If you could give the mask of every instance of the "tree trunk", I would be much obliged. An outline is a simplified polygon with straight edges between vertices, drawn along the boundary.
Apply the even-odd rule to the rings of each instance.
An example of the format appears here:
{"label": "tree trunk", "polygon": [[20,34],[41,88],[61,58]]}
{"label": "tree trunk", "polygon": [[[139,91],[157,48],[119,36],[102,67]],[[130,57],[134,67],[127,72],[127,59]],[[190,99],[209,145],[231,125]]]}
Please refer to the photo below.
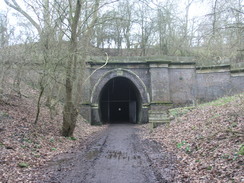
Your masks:
{"label": "tree trunk", "polygon": [[[78,113],[74,105],[72,100],[73,96],[73,83],[71,74],[73,62],[75,57],[72,56],[72,54],[69,62],[68,62],[66,70],[66,77],[65,90],[66,92],[64,108],[63,113],[63,120],[62,135],[65,136],[72,136],[75,128],[77,117]],[[74,44],[71,49],[71,51],[74,49],[74,47],[73,49]]]}
{"label": "tree trunk", "polygon": [[40,111],[41,107],[40,109],[41,105],[40,107],[41,103],[41,99],[43,95],[45,88],[42,84],[41,82],[40,85],[40,92],[38,97],[37,106],[35,107],[37,107],[35,120],[34,123],[34,124],[38,124],[37,123],[39,119]]}
{"label": "tree trunk", "polygon": [[72,78],[72,69],[75,65],[73,64],[77,62],[76,50],[77,52],[77,35],[78,23],[80,15],[81,9],[81,4],[80,0],[76,0],[76,8],[74,17],[71,17],[71,34],[69,54],[69,58],[67,62],[66,71],[66,75],[65,92],[66,90],[65,97],[65,101],[63,113],[63,120],[62,135],[65,136],[72,136],[76,125],[76,122],[78,114],[77,110],[74,105],[72,100],[73,96],[73,81],[74,75]]}

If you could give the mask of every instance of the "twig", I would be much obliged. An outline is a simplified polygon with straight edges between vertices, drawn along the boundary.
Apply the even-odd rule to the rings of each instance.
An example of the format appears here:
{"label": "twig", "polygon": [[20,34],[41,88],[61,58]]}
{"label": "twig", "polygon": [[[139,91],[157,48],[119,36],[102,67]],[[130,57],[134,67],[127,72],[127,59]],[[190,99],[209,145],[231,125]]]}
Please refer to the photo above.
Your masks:
{"label": "twig", "polygon": [[89,80],[87,79],[91,79],[90,78],[97,70],[101,69],[106,66],[109,60],[108,54],[105,52],[105,53],[107,57],[105,63],[106,64],[104,64],[100,67],[94,70],[86,79],[83,84],[83,85]]}

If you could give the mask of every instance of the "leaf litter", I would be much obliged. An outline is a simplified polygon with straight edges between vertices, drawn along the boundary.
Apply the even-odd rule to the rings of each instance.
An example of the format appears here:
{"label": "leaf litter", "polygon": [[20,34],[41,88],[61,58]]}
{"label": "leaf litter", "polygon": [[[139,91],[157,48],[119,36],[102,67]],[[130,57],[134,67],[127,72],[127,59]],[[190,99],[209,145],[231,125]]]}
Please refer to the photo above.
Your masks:
{"label": "leaf litter", "polygon": [[195,107],[185,114],[172,120],[169,125],[162,125],[151,131],[148,124],[142,126],[142,132],[141,136],[146,139],[155,140],[165,146],[167,150],[173,153],[177,156],[178,166],[178,173],[175,182],[204,183],[217,183],[221,182],[230,183],[239,183],[244,182],[244,159],[243,155],[244,147],[244,93],[232,97],[232,99],[222,103],[215,103],[213,102]]}
{"label": "leaf litter", "polygon": [[[91,126],[80,116],[79,116],[74,134],[74,137],[70,137],[68,138],[61,136],[60,130],[62,125],[62,119],[61,106],[59,106],[57,115],[51,120],[48,108],[44,104],[44,100],[42,103],[40,118],[36,126],[34,123],[36,109],[35,102],[32,97],[26,98],[20,98],[14,95],[6,95],[0,102],[0,183],[25,182],[36,182],[45,177],[45,175],[40,175],[39,168],[45,166],[55,156],[62,153],[66,153],[71,151],[75,148],[85,146],[87,139],[92,135],[106,128],[106,126]],[[36,91],[33,90],[32,93],[37,95]]]}

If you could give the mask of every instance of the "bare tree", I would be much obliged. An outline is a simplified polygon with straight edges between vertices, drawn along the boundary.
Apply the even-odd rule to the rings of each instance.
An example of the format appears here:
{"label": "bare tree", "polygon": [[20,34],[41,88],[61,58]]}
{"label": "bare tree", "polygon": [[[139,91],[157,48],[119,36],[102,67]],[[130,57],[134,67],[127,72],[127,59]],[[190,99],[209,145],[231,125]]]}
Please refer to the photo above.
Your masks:
{"label": "bare tree", "polygon": [[3,14],[5,13],[0,13],[0,47],[2,47],[2,48],[8,45],[9,43],[9,34],[7,22],[8,22],[7,15],[7,13]]}
{"label": "bare tree", "polygon": [[74,9],[75,7],[74,16],[72,10],[73,6],[71,2],[69,2],[70,12],[70,17],[71,33],[69,49],[69,58],[66,64],[66,69],[65,94],[65,101],[63,113],[63,123],[62,132],[63,136],[72,136],[75,128],[78,112],[73,103],[73,92],[72,94],[73,89],[73,85],[72,70],[75,65],[75,62],[77,62],[77,50],[78,26],[81,9],[82,5],[80,0],[77,0]]}

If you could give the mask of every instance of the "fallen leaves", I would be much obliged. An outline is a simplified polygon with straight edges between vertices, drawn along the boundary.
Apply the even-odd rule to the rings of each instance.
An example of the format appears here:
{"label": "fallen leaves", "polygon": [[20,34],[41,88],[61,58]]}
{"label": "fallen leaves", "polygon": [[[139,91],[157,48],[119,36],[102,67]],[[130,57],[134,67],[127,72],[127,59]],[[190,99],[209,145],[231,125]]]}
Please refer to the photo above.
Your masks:
{"label": "fallen leaves", "polygon": [[[179,173],[177,178],[177,182],[244,182],[244,166],[243,168],[244,158],[242,154],[241,155],[244,139],[244,93],[231,98],[228,102],[222,104],[211,103],[208,105],[201,105],[191,110],[182,116],[177,118],[170,123],[169,126],[161,126],[157,128],[150,134],[148,129],[143,135],[144,138],[153,139],[164,144],[168,150],[176,154],[178,159],[178,169]],[[147,125],[142,128],[147,128]]]}
{"label": "fallen leaves", "polygon": [[60,130],[62,123],[62,118],[61,107],[59,110],[59,114],[54,119],[50,119],[49,111],[46,106],[42,106],[40,120],[37,125],[33,124],[35,117],[35,103],[32,98],[21,98],[11,95],[5,98],[5,102],[0,102],[0,182],[6,182],[10,183],[15,182],[35,182],[46,175],[40,175],[39,168],[45,165],[57,154],[68,152],[75,147],[79,147],[86,142],[87,139],[93,134],[105,128],[105,126],[101,127],[91,126],[83,121],[81,115],[78,119],[77,126],[74,133],[74,137],[70,138],[62,137],[60,134]]}

